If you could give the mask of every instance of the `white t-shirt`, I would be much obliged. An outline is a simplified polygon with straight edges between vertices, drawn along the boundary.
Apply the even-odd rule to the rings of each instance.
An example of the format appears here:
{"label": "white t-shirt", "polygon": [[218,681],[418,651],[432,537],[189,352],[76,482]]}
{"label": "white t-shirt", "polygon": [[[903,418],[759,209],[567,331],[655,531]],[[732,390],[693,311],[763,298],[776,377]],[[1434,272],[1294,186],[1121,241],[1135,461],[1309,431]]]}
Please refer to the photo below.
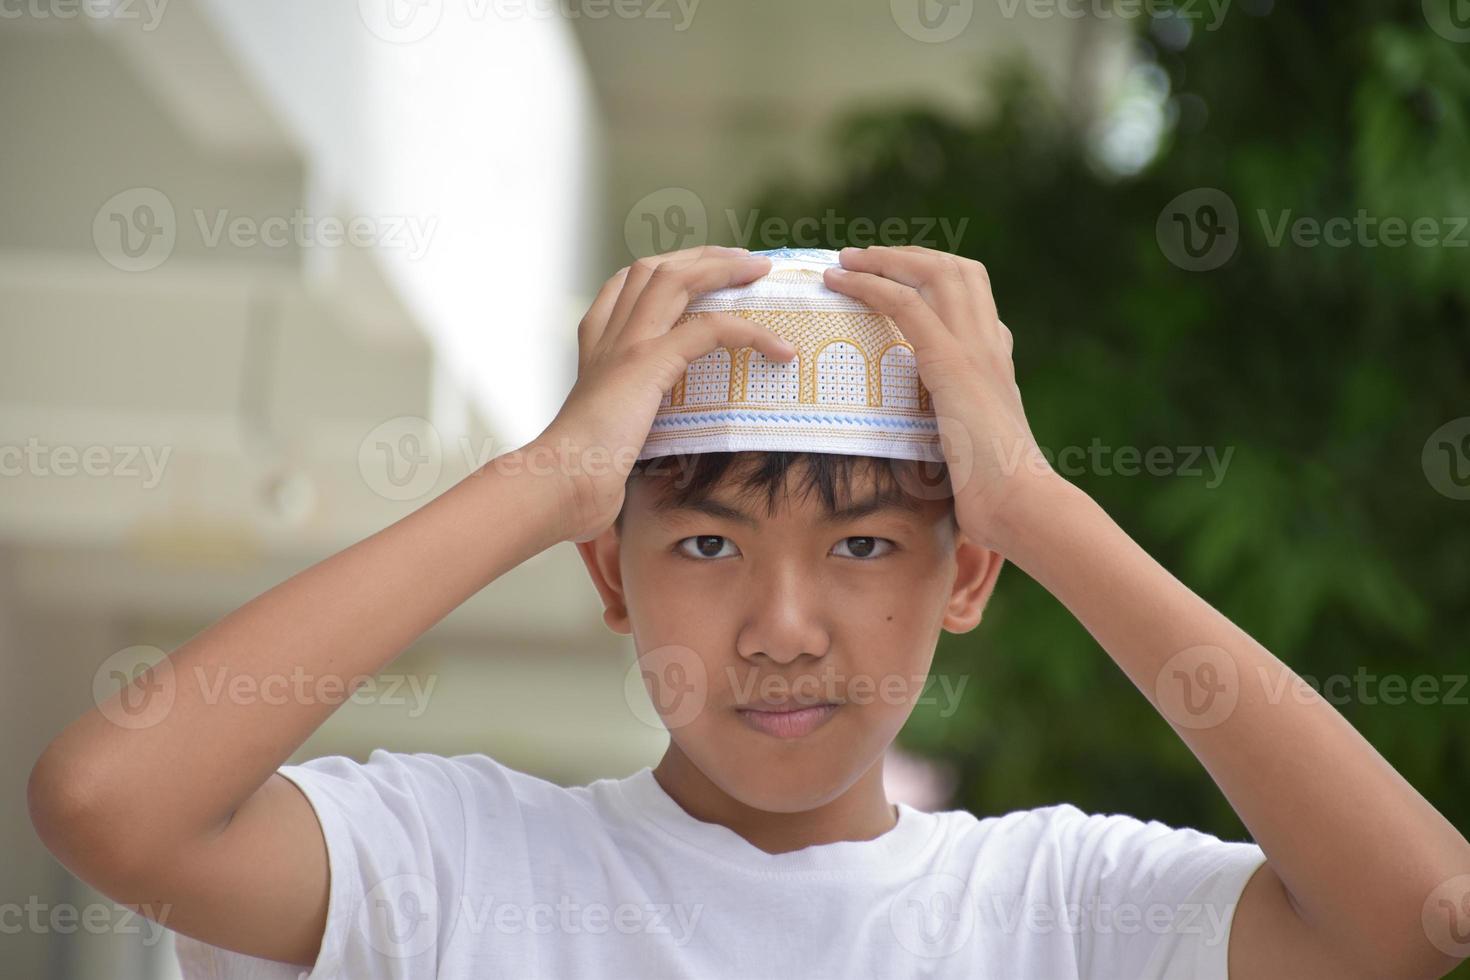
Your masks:
{"label": "white t-shirt", "polygon": [[650,770],[567,789],[477,754],[450,757],[375,750],[365,765],[337,755],[279,769],[307,795],[323,828],[330,864],[329,909],[320,955],[312,971],[217,948],[178,934],[175,945],[185,980],[400,980],[411,977],[534,980],[601,978],[803,978],[1002,977],[1008,980],[1227,978],[1228,929],[1243,885],[1265,858],[1258,846],[1122,815],[1090,815],[1066,803],[980,819],[965,811],[930,813],[899,803],[897,825],[875,839],[818,845],[783,854],[766,854],[729,829],[692,818],[660,787]]}

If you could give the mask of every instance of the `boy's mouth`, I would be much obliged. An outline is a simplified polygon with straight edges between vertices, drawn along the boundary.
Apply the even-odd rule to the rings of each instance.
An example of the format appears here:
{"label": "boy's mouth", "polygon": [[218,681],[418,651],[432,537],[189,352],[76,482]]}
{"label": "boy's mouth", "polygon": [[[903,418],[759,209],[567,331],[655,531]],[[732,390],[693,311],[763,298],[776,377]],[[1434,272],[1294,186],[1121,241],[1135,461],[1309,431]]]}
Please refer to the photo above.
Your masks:
{"label": "boy's mouth", "polygon": [[827,721],[840,705],[833,702],[805,704],[795,700],[790,700],[783,703],[757,702],[748,707],[737,707],[736,712],[743,722],[757,731],[780,738],[796,738],[810,733]]}

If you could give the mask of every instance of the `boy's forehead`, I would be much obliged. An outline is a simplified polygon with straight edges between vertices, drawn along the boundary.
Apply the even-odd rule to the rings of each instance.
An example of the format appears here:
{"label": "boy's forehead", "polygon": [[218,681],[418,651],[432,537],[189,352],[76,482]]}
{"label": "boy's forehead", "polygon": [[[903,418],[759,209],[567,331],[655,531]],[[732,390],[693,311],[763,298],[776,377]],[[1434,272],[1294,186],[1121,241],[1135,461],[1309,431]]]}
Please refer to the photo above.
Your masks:
{"label": "boy's forehead", "polygon": [[679,493],[683,486],[678,469],[629,481],[628,502],[647,512],[654,519],[676,520],[692,515],[705,515],[757,523],[786,513],[825,521],[885,512],[921,519],[943,508],[944,501],[925,500],[908,493],[893,473],[884,472],[883,462],[905,465],[906,461],[866,461],[868,465],[853,466],[832,482],[833,500],[830,508],[809,467],[793,466],[773,489],[763,481],[749,482],[758,463],[743,461],[732,466],[713,483],[693,493]]}

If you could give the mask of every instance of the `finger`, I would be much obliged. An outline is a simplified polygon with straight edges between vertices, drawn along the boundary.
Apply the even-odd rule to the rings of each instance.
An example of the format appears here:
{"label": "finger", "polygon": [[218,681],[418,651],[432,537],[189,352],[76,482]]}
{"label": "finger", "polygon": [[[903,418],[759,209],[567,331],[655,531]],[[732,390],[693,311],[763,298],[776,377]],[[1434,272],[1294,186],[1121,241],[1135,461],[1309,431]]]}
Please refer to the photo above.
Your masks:
{"label": "finger", "polygon": [[787,363],[796,355],[796,348],[768,328],[757,322],[737,315],[724,313],[697,313],[682,321],[671,331],[651,343],[669,367],[665,375],[660,377],[661,391],[667,391],[682,377],[689,364],[719,348],[729,348],[733,356],[740,348],[751,347],[775,361]]}
{"label": "finger", "polygon": [[611,342],[621,333],[630,313],[656,269],[665,264],[669,264],[671,268],[679,268],[709,256],[744,256],[749,254],[747,249],[733,247],[702,245],[636,259],[631,265],[622,291],[609,317],[608,327],[603,337]]}
{"label": "finger", "polygon": [[578,328],[579,363],[584,363],[587,357],[600,339],[607,326],[613,306],[623,288],[630,267],[623,267],[603,284],[581,321]]}
{"label": "finger", "polygon": [[915,246],[892,247],[873,246],[866,248],[844,248],[839,255],[840,264],[849,270],[879,275],[915,289],[927,304],[935,309],[943,322],[956,332],[963,330],[979,308],[970,294],[971,287],[955,255]]}
{"label": "finger", "polygon": [[824,271],[824,282],[833,290],[853,297],[893,319],[902,334],[914,347],[916,353],[943,358],[953,356],[960,343],[934,310],[913,287],[899,283],[877,274],[834,268]]}
{"label": "finger", "polygon": [[747,283],[763,276],[770,271],[772,263],[769,258],[762,256],[720,256],[706,255],[686,264],[661,266],[651,276],[629,314],[618,339],[619,343],[637,341],[667,333],[695,296],[711,290]]}
{"label": "finger", "polygon": [[991,281],[988,270],[982,262],[973,258],[945,252],[924,246],[908,245],[903,248],[938,257],[952,258],[957,262],[971,288],[973,295],[985,297],[993,313],[995,304]]}

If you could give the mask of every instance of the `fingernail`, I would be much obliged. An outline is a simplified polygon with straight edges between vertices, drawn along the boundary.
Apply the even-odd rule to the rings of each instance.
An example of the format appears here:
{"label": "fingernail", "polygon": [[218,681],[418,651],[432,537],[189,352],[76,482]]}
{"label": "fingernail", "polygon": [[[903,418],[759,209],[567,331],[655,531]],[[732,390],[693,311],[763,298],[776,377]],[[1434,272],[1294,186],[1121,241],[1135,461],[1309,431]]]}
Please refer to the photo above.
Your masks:
{"label": "fingernail", "polygon": [[848,270],[840,267],[829,267],[826,271],[837,277],[843,277],[848,275]]}

